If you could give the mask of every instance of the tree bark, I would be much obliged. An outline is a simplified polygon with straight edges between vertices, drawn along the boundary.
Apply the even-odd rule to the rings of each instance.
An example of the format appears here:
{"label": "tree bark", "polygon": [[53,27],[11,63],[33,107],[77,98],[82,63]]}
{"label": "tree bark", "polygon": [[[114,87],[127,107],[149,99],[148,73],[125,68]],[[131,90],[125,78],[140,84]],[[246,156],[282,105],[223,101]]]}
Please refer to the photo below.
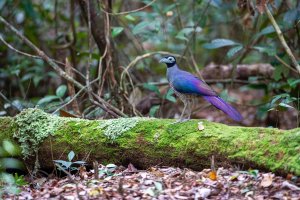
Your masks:
{"label": "tree bark", "polygon": [[[211,155],[214,155],[216,168],[230,164],[236,164],[253,168],[265,169],[283,174],[292,173],[296,175],[300,175],[300,159],[299,155],[300,151],[300,129],[286,130],[282,130],[271,128],[249,127],[229,126],[204,120],[191,120],[187,122],[173,124],[174,120],[169,119],[135,118],[122,118],[109,121],[105,120],[87,120],[72,118],[55,117],[55,121],[59,121],[59,126],[56,126],[51,135],[49,136],[41,143],[38,151],[40,164],[43,169],[49,168],[53,168],[53,160],[59,159],[66,160],[68,152],[72,150],[77,154],[75,160],[86,160],[90,165],[94,161],[101,163],[112,163],[125,165],[132,162],[136,167],[145,169],[150,166],[157,165],[170,165],[182,167],[187,167],[198,170],[209,167]],[[13,118],[7,117],[0,118],[1,140],[8,138],[16,140],[20,140],[12,135],[26,130],[27,135],[37,131],[29,127],[37,127],[38,121],[40,110],[36,109],[32,112],[25,111]],[[46,123],[45,119],[49,116],[46,126],[51,127],[51,123],[54,118],[44,112],[41,123]],[[35,159],[26,159],[25,162],[29,167],[34,164]],[[204,130],[198,130],[198,122],[203,121]],[[20,124],[20,118],[26,116],[24,119],[25,124]],[[32,123],[30,119],[34,119]],[[45,127],[45,124],[40,125]]]}

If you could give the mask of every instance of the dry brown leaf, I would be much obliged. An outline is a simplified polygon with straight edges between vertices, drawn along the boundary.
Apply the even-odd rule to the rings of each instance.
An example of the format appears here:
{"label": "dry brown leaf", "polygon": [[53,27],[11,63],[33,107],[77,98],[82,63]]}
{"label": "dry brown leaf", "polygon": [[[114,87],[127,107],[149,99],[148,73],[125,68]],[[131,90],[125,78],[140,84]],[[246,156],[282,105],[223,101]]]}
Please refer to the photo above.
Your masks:
{"label": "dry brown leaf", "polygon": [[51,189],[50,195],[52,196],[56,196],[60,194],[64,191],[64,189],[60,187],[55,187],[52,191]]}
{"label": "dry brown leaf", "polygon": [[61,117],[67,117],[76,118],[80,118],[80,116],[73,114],[62,109],[60,109],[59,112]]}
{"label": "dry brown leaf", "polygon": [[263,174],[263,180],[261,182],[260,186],[265,187],[270,187],[268,186],[272,185],[273,181],[273,177],[274,175],[269,173],[267,174]]}
{"label": "dry brown leaf", "polygon": [[218,180],[217,179],[217,174],[215,170],[214,170],[210,172],[209,171],[208,178],[214,181]]}
{"label": "dry brown leaf", "polygon": [[133,164],[129,163],[127,168],[128,172],[137,172],[138,171],[134,166]]}
{"label": "dry brown leaf", "polygon": [[293,174],[289,173],[288,173],[286,177],[287,180],[291,180],[293,176]]}
{"label": "dry brown leaf", "polygon": [[98,187],[96,188],[92,188],[88,193],[89,196],[92,197],[96,197],[102,194],[103,192],[103,188],[102,187]]}
{"label": "dry brown leaf", "polygon": [[150,171],[150,173],[158,177],[162,177],[165,175],[163,173],[156,168],[155,167],[151,167],[149,171]]}
{"label": "dry brown leaf", "polygon": [[87,179],[88,177],[87,173],[86,168],[85,166],[80,166],[79,169],[79,175],[81,179]]}

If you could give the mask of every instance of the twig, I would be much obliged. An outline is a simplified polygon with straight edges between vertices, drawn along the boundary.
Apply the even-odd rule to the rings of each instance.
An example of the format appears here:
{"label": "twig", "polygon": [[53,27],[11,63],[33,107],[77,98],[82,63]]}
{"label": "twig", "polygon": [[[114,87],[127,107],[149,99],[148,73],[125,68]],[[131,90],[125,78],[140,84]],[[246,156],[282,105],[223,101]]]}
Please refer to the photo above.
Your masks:
{"label": "twig", "polygon": [[15,103],[11,102],[0,90],[0,98],[1,96],[4,100],[5,101],[11,105],[19,111],[21,111],[21,109],[20,109],[15,105],[13,104]]}
{"label": "twig", "polygon": [[61,166],[59,164],[55,163],[56,168],[57,167],[66,174],[70,182],[75,184],[77,196],[79,197],[77,198],[81,200],[84,199],[80,196],[79,191],[78,183],[73,179],[72,175]]}
{"label": "twig", "polygon": [[97,180],[99,179],[99,165],[97,161],[94,161],[93,163],[94,175],[94,179]]}
{"label": "twig", "polygon": [[148,7],[153,4],[156,0],[152,0],[151,2],[144,6],[140,8],[134,10],[122,12],[116,13],[109,12],[102,8],[101,7],[101,11],[102,11],[107,14],[110,15],[124,15],[140,11]]}
{"label": "twig", "polygon": [[275,58],[283,65],[291,70],[296,73],[298,73],[298,71],[297,70],[293,68],[289,65],[283,60],[279,57],[280,56],[275,55]]}
{"label": "twig", "polygon": [[[105,44],[106,44],[105,48],[106,52],[105,59],[106,67],[103,73],[101,81],[102,81],[100,87],[99,91],[99,95],[101,95],[103,90],[104,85],[106,78],[107,73],[109,73],[112,85],[114,86],[116,83],[112,66],[112,59],[110,35],[110,19],[108,14],[106,13],[105,12],[104,19],[104,26]],[[108,7],[109,9],[109,5],[105,5]]]}
{"label": "twig", "polygon": [[[69,82],[67,82],[68,92],[70,97],[74,98],[73,100],[72,107],[75,113],[80,114],[80,111],[79,106],[77,101],[73,101],[75,100],[74,96],[76,95],[75,92],[75,88],[73,84]],[[69,60],[67,59],[69,58],[66,58],[66,62],[64,63],[66,63],[65,68],[66,73],[70,75],[72,77],[74,77],[74,74],[72,70],[72,67]]]}
{"label": "twig", "polygon": [[87,1],[87,5],[88,21],[88,41],[89,51],[88,64],[86,66],[86,83],[89,99],[92,99],[91,91],[92,91],[89,79],[90,79],[90,69],[92,57],[92,45],[91,28],[91,20],[90,5],[90,1]]}
{"label": "twig", "polygon": [[25,56],[30,57],[34,59],[43,59],[39,56],[33,55],[20,51],[16,49],[4,40],[4,39],[0,33],[0,40],[9,48],[17,53]]}
{"label": "twig", "polygon": [[[101,80],[102,74],[103,69],[102,62],[107,53],[107,44],[105,47],[105,50],[103,54],[99,59],[98,72],[98,81],[99,79],[98,85],[100,86],[102,85],[102,81],[104,80]],[[101,95],[102,91],[101,92],[101,88],[99,88],[98,93],[98,95]]]}
{"label": "twig", "polygon": [[297,61],[288,45],[287,44],[281,30],[278,25],[276,21],[270,11],[266,3],[265,6],[265,10],[270,21],[275,30],[282,45],[285,51],[291,60],[294,66],[297,70],[297,71],[300,76],[300,66]]}
{"label": "twig", "polygon": [[82,91],[86,89],[86,87],[85,87],[81,89],[74,95],[73,96],[69,101],[58,108],[53,112],[53,114],[57,112],[64,107],[68,105],[76,99]]}

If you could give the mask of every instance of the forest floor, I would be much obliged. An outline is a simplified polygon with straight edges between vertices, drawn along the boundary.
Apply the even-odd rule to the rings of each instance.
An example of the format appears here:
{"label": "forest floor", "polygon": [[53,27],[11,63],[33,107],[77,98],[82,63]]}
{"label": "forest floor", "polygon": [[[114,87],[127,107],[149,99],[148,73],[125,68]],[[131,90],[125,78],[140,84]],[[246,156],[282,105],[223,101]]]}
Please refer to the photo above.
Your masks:
{"label": "forest floor", "polygon": [[146,170],[138,170],[130,163],[127,168],[121,166],[117,166],[113,164],[107,165],[99,165],[99,170],[98,179],[95,179],[95,174],[93,169],[88,171],[83,167],[79,167],[77,173],[63,177],[52,176],[36,179],[29,184],[22,187],[22,192],[16,197],[6,195],[5,199],[66,199],[70,200],[77,199],[173,199],[251,199],[259,200],[268,199],[284,199],[295,200],[300,198],[300,179],[290,174],[285,178],[269,173],[263,173],[256,170],[241,171],[231,168],[226,169],[220,168],[215,172],[209,169],[205,169],[200,172],[187,169],[183,169],[171,167],[152,167]]}

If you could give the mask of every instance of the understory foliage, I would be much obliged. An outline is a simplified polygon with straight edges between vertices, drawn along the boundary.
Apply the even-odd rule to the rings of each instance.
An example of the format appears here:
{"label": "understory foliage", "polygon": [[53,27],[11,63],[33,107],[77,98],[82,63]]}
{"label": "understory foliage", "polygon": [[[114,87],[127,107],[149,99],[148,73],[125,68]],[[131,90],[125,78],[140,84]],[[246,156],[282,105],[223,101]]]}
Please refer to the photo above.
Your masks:
{"label": "understory foliage", "polygon": [[[275,124],[269,122],[270,114],[285,111],[298,115],[299,105],[299,74],[285,49],[266,13],[265,6],[266,4],[283,34],[287,44],[295,58],[298,62],[300,34],[299,36],[300,5],[298,1],[282,1],[278,0],[266,1],[244,0],[229,1],[225,0],[196,0],[188,3],[178,0],[153,1],[149,0],[135,1],[107,0],[103,1],[90,0],[54,1],[26,1],[1,0],[0,5],[0,15],[13,25],[51,58],[65,71],[71,68],[71,76],[83,85],[90,83],[90,90],[107,102],[129,116],[149,116],[173,118],[179,111],[171,90],[166,89],[165,67],[158,64],[158,60],[165,52],[179,54],[178,61],[183,68],[199,75],[210,62],[231,66],[228,78],[233,82],[223,82],[224,76],[208,77],[213,80],[213,86],[222,97],[234,103],[243,104],[243,110],[256,107],[251,117],[260,122],[255,124],[271,126]],[[0,115],[15,115],[23,109],[38,106],[46,111],[58,113],[62,109],[85,118],[112,118],[107,114],[106,105],[101,107],[89,99],[96,97],[89,95],[87,89],[83,91],[64,79],[44,61],[29,55],[37,54],[0,22],[2,43],[0,47],[0,87],[5,89],[0,90]],[[254,71],[236,81],[237,64],[254,64],[256,63],[270,63],[272,67],[272,75],[266,77],[262,73]],[[244,102],[239,101],[245,94],[255,93],[253,97]],[[233,88],[239,98],[228,98],[229,94]],[[90,5],[90,18],[87,11],[87,1]],[[260,94],[261,98],[255,98],[256,94]],[[208,112],[206,118],[210,117]]]}

